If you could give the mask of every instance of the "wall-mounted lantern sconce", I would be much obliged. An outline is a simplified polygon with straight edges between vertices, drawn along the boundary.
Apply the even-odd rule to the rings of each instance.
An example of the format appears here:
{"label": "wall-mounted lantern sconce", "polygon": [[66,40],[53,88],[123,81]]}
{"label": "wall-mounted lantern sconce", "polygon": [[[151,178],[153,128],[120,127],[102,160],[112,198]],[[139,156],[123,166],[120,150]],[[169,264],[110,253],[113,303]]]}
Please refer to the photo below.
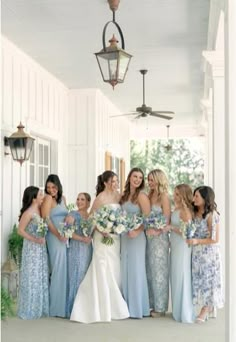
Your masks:
{"label": "wall-mounted lantern sconce", "polygon": [[[35,139],[30,136],[26,133],[24,131],[24,127],[20,121],[20,124],[17,126],[18,130],[9,137],[4,137],[4,145],[6,146],[10,146],[10,148],[13,159],[17,161],[22,165],[23,162],[29,159],[31,151],[32,151],[33,143]],[[5,152],[5,155],[10,154],[7,152]]]}
{"label": "wall-mounted lantern sconce", "polygon": [[[127,72],[130,61],[132,56],[124,50],[125,46],[123,34],[121,28],[115,20],[115,12],[118,8],[120,0],[108,0],[109,5],[111,10],[113,14],[113,19],[105,24],[103,31],[102,40],[103,44],[103,48],[99,53],[95,53],[97,60],[104,82],[110,83],[114,89],[115,85],[119,83],[123,83]],[[121,49],[117,45],[118,41],[114,35],[109,41],[110,45],[106,48],[105,37],[107,26],[111,23],[115,25],[119,33],[121,40]]]}

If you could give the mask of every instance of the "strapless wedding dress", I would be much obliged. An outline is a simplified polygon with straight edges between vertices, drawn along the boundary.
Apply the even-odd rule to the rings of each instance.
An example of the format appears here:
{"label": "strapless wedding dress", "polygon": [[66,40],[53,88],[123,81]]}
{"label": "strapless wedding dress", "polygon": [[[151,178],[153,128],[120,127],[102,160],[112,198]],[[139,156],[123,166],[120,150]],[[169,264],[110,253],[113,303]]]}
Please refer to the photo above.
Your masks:
{"label": "strapless wedding dress", "polygon": [[[78,290],[73,307],[70,320],[84,323],[101,322],[108,322],[112,320],[124,319],[129,317],[129,313],[127,305],[122,296],[120,289],[121,285],[120,268],[120,236],[113,234],[114,244],[109,247],[101,242],[103,236],[96,230],[93,237],[93,254],[91,263],[83,281],[82,282]],[[119,204],[111,204],[110,207],[115,208],[119,208]]]}

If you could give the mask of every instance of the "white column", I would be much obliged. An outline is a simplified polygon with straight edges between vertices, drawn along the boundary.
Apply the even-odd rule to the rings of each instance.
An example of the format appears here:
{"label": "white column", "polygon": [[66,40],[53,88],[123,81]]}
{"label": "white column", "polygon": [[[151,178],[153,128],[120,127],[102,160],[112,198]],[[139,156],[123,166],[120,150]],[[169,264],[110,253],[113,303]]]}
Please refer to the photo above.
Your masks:
{"label": "white column", "polygon": [[226,209],[226,281],[227,286],[226,291],[226,342],[236,342],[236,202],[235,198],[236,194],[236,154],[235,150],[236,144],[236,46],[235,42],[236,32],[236,4],[235,0],[227,0],[225,6],[225,24],[226,28],[225,35],[225,52],[226,58],[225,62],[226,74],[226,104],[225,135],[225,151],[226,173],[225,177],[226,195],[226,201],[225,205]]}
{"label": "white column", "polygon": [[[212,87],[212,141],[213,145],[212,152],[212,159],[210,156],[209,165],[212,161],[212,180],[210,185],[212,186],[215,192],[217,206],[220,213],[220,240],[222,253],[223,271],[223,279],[225,279],[224,275],[225,261],[225,233],[226,229],[225,222],[225,171],[226,173],[225,164],[225,93],[224,64],[224,55],[223,51],[204,51],[203,55],[211,67]],[[209,129],[211,129],[211,125],[209,121]]]}

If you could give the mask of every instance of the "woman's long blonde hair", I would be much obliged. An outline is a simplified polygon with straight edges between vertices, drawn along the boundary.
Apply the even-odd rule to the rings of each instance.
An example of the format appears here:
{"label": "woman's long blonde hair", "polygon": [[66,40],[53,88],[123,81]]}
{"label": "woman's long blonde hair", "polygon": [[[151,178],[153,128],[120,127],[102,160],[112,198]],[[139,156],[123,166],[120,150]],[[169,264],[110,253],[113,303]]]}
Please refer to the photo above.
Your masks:
{"label": "woman's long blonde hair", "polygon": [[183,208],[186,209],[188,208],[192,213],[193,211],[193,193],[191,187],[187,184],[180,184],[175,187],[175,189],[177,189],[179,191],[182,201]]}
{"label": "woman's long blonde hair", "polygon": [[[159,199],[161,197],[162,193],[168,193],[168,189],[169,185],[168,180],[166,175],[162,170],[158,169],[153,169],[155,170],[150,171],[147,178],[151,175],[156,183],[156,189],[158,196]],[[150,200],[152,198],[154,191],[153,189],[150,189],[148,196]]]}

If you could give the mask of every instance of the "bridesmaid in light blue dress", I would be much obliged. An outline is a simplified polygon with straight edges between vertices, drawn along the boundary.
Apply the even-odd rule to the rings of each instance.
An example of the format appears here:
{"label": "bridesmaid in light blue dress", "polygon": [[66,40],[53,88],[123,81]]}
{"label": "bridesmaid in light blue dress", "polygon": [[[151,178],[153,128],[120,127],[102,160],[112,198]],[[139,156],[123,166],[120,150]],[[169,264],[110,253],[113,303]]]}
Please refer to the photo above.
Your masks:
{"label": "bridesmaid in light blue dress", "polygon": [[[131,318],[141,318],[145,316],[150,316],[149,300],[145,261],[146,245],[146,238],[143,229],[143,225],[139,228],[122,235],[121,240],[121,275],[122,293],[127,303]],[[146,194],[141,191],[144,187],[144,175],[142,170],[138,168],[133,168],[130,172],[127,179],[124,192],[121,199],[122,208],[130,214],[139,214],[149,215],[150,211],[150,203]]]}
{"label": "bridesmaid in light blue dress", "polygon": [[191,256],[192,248],[189,247],[183,238],[180,229],[180,220],[187,222],[192,219],[192,189],[186,184],[177,185],[174,191],[174,195],[175,209],[171,216],[171,232],[170,236],[171,248],[170,276],[172,304],[172,314],[174,319],[179,322],[186,323],[193,323],[195,319],[194,309],[192,299],[191,265]]}
{"label": "bridesmaid in light blue dress", "polygon": [[41,211],[44,218],[47,218],[49,230],[47,237],[47,244],[49,256],[50,274],[50,286],[49,290],[50,308],[49,312],[50,316],[66,317],[67,287],[67,247],[66,245],[67,239],[61,236],[59,233],[60,224],[63,223],[68,213],[68,211],[65,205],[65,200],[62,195],[62,186],[57,175],[49,175],[46,181],[45,190],[46,195],[43,202]]}
{"label": "bridesmaid in light blue dress", "polygon": [[40,206],[43,199],[43,195],[39,188],[32,186],[25,189],[23,197],[23,204],[20,215],[20,220],[18,230],[18,234],[24,238],[22,254],[22,261],[20,275],[19,297],[18,304],[18,316],[23,319],[36,319],[44,316],[48,316],[49,314],[48,263],[47,253],[44,234],[41,236],[37,231],[41,220],[40,213]]}
{"label": "bridesmaid in light blue dress", "polygon": [[77,228],[70,241],[68,252],[68,290],[67,313],[67,317],[70,317],[76,295],[79,287],[87,271],[91,261],[92,255],[92,246],[91,242],[92,240],[90,236],[84,236],[80,225],[81,221],[81,218],[85,220],[88,219],[88,213],[87,211],[90,205],[91,199],[90,195],[87,193],[79,193],[76,202],[78,209],[77,211],[71,211],[68,216],[72,216],[75,220],[75,224]]}
{"label": "bridesmaid in light blue dress", "polygon": [[[165,312],[168,310],[169,294],[169,240],[168,231],[165,229],[149,229],[146,231],[147,237],[146,264],[150,303],[151,313],[151,317],[158,317],[165,316]],[[166,222],[168,225],[170,218],[170,202],[168,192],[168,180],[163,170],[155,169],[148,174],[148,182],[150,190],[149,195],[152,210],[158,214],[162,215],[166,217]]]}

